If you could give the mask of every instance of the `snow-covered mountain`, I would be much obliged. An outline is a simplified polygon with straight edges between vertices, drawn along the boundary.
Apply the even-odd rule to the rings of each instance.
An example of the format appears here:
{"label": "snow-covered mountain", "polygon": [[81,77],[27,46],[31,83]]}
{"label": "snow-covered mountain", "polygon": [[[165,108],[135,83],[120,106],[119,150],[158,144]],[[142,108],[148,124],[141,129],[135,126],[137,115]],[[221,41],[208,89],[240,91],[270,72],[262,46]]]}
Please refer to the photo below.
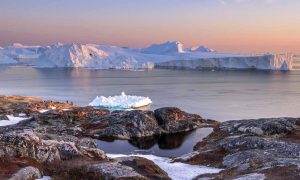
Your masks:
{"label": "snow-covered mountain", "polygon": [[[165,43],[150,45],[149,47],[141,49],[125,48],[107,45],[85,44],[63,44],[59,43],[49,46],[26,46],[17,43],[7,47],[0,49],[0,64],[8,64],[19,63],[23,65],[29,65],[37,67],[75,67],[105,69],[123,69],[152,68],[156,65],[160,65],[165,62],[168,62],[170,66],[177,66],[179,68],[185,65],[190,66],[195,66],[192,68],[205,68],[208,66],[220,68],[233,68],[241,69],[246,67],[250,67],[256,69],[286,69],[288,70],[292,68],[292,58],[285,56],[272,56],[265,59],[265,55],[256,56],[241,54],[233,54],[216,52],[213,50],[204,46],[200,46],[184,51],[184,47],[183,44],[177,41],[170,41]],[[249,58],[256,62],[248,66]]]}

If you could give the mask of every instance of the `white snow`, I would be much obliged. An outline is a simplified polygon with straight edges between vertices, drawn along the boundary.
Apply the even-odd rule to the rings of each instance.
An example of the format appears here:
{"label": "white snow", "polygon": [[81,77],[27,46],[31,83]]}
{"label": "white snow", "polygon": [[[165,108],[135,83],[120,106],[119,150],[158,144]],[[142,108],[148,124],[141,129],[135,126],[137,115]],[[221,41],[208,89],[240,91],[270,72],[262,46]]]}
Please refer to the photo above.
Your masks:
{"label": "white snow", "polygon": [[48,109],[43,109],[38,111],[40,112],[38,113],[45,113],[49,111]]}
{"label": "white snow", "polygon": [[117,46],[89,44],[78,44],[74,43],[68,44],[63,44],[59,43],[49,46],[26,46],[19,44],[14,44],[3,49],[0,49],[0,64],[9,64],[20,63],[26,65],[43,68],[64,67],[84,68],[107,69],[123,69],[127,70],[134,69],[151,69],[156,65],[166,67],[189,68],[193,69],[202,68],[244,69],[248,69],[281,70],[291,70],[293,57],[290,55],[272,55],[268,54],[264,55],[234,54],[217,52],[205,46],[199,46],[184,50],[184,45],[177,41],[170,41],[165,43],[150,45],[149,47],[140,49],[116,47]]}
{"label": "white snow", "polygon": [[0,120],[0,126],[7,126],[16,124],[24,120],[30,119],[26,117],[27,118],[23,117],[15,117],[12,115],[7,115],[7,118],[10,120]]}
{"label": "white snow", "polygon": [[[199,175],[204,174],[211,173],[209,174],[218,173],[223,170],[221,169],[220,169],[209,167],[194,165],[185,164],[180,162],[172,162],[172,160],[168,158],[160,157],[152,155],[130,155],[128,156],[131,156],[142,157],[152,161],[156,164],[162,169],[166,172],[167,172],[169,177],[174,180],[189,180],[194,178]],[[108,154],[106,155],[110,158],[127,157],[128,155],[116,154]]]}
{"label": "white snow", "polygon": [[35,180],[49,180],[53,179],[49,176],[44,176],[41,178]]}
{"label": "white snow", "polygon": [[152,103],[151,99],[148,97],[126,95],[123,91],[120,96],[112,96],[106,97],[102,96],[98,97],[98,95],[90,104],[89,102],[89,106],[95,106],[93,107],[99,106],[111,108],[117,107],[127,109],[137,108],[141,107],[146,106]]}

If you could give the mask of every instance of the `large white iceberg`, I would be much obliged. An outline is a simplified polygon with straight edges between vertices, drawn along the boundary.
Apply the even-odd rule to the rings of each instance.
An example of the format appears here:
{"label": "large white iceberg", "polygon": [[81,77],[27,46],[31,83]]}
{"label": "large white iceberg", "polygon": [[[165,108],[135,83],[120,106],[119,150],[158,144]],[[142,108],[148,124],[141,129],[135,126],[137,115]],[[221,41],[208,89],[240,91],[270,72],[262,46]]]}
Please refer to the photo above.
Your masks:
{"label": "large white iceberg", "polygon": [[150,105],[152,102],[150,98],[148,97],[136,96],[126,95],[123,91],[122,94],[119,96],[112,96],[106,97],[102,96],[98,97],[98,95],[90,104],[89,102],[89,106],[99,107],[114,108],[130,109],[134,109]]}
{"label": "large white iceberg", "polygon": [[177,41],[171,41],[166,43],[150,45],[149,47],[140,49],[104,45],[88,44],[62,44],[58,43],[50,46],[26,46],[19,44],[14,44],[0,50],[0,64],[10,64],[18,62],[23,65],[29,65],[37,67],[49,67],[47,68],[58,67],[86,68],[105,69],[150,69],[155,66],[170,68],[170,67],[196,69],[207,68],[236,69],[252,69],[275,70],[291,70],[293,65],[293,57],[280,55],[259,55],[235,54],[217,52],[204,46],[200,46],[188,49],[184,49],[183,44]]}

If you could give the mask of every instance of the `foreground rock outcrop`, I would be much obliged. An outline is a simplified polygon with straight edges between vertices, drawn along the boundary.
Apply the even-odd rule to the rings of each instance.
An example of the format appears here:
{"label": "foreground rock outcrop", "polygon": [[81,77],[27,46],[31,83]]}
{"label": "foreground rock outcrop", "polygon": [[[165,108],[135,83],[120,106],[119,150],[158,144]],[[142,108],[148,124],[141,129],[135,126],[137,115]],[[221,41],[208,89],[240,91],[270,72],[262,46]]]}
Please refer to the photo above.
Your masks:
{"label": "foreground rock outcrop", "polygon": [[246,120],[224,122],[216,128],[214,132],[202,142],[200,142],[196,145],[193,153],[176,159],[193,164],[197,164],[213,166],[226,169],[218,174],[210,175],[202,175],[198,178],[232,179],[242,177],[256,177],[259,179],[300,179],[300,146],[299,142],[300,124],[300,119],[296,118],[281,118],[277,119],[272,118],[268,119]]}
{"label": "foreground rock outcrop", "polygon": [[[14,97],[0,96],[0,121],[10,121],[10,118],[24,118],[18,123],[7,126],[0,126],[0,179],[35,179],[47,175],[54,179],[170,179],[168,174],[152,161],[139,157],[120,157],[111,159],[97,146],[96,139],[126,139],[134,146],[147,148],[157,136],[172,139],[180,133],[203,127],[212,127],[215,131],[195,145],[193,152],[173,159],[174,161],[223,169],[220,173],[199,175],[196,179],[300,179],[300,118],[272,118],[252,120],[226,121],[222,123],[201,118],[201,116],[187,113],[175,107],[160,108],[154,111],[115,111],[99,110],[89,107],[77,107],[70,103],[62,103],[50,101],[44,101],[36,98]],[[177,147],[176,140],[167,140]]]}
{"label": "foreground rock outcrop", "polygon": [[129,111],[116,111],[112,112],[105,110],[98,110],[91,107],[77,107],[70,103],[62,103],[51,101],[45,101],[40,99],[15,96],[10,97],[0,96],[0,121],[10,121],[9,117],[23,120],[18,123],[7,126],[0,126],[0,163],[0,179],[18,179],[23,176],[25,180],[39,178],[45,175],[50,176],[55,179],[134,179],[169,179],[168,174],[150,160],[138,157],[127,157],[113,159],[109,159],[103,151],[98,148],[94,138],[126,139],[131,140],[137,138],[153,138],[158,135],[175,133],[189,131],[199,127],[214,126],[219,123],[215,121],[206,120],[197,115],[189,114],[177,108],[164,108],[154,111],[143,111],[139,110]]}
{"label": "foreground rock outcrop", "polygon": [[177,108],[173,107],[167,107],[165,108],[161,108],[154,111],[143,111],[139,110],[129,111],[115,111],[109,114],[93,119],[87,123],[82,126],[83,130],[86,135],[92,136],[98,138],[126,139],[138,138],[142,138],[154,136],[164,134],[171,134],[189,131],[200,127],[213,126],[218,123],[216,121],[206,120],[197,115],[187,113]]}

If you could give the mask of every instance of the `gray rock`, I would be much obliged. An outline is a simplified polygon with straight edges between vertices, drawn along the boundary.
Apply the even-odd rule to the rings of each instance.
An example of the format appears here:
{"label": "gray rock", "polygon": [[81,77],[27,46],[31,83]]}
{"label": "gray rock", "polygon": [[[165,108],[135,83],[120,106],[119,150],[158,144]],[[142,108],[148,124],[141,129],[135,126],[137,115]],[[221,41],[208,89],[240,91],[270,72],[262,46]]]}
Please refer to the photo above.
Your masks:
{"label": "gray rock", "polygon": [[169,133],[176,133],[180,132],[189,131],[201,126],[203,124],[201,116],[193,114],[190,114],[180,110],[179,108],[173,107],[166,107],[164,108],[156,109],[154,112],[159,125],[165,130]]}
{"label": "gray rock", "polygon": [[84,127],[87,134],[92,135],[97,135],[97,137],[106,137],[124,139],[129,139],[135,137],[144,137],[156,135],[161,133],[160,127],[159,127],[152,111],[148,111],[133,110],[135,111],[121,111],[110,113],[112,114],[105,115],[93,121]]}
{"label": "gray rock", "polygon": [[21,169],[14,174],[12,176],[9,180],[24,180],[37,179],[42,177],[41,173],[40,173],[39,169],[35,168],[36,167],[28,166],[30,167],[26,167]]}
{"label": "gray rock", "polygon": [[40,137],[35,133],[31,131],[22,131],[20,132],[12,132],[0,134],[0,155],[5,156],[13,156],[28,157],[36,160],[40,162],[51,162],[57,160],[64,160],[79,156],[84,157],[89,157],[101,159],[106,159],[105,153],[99,149],[95,148],[91,148],[78,145],[73,142],[69,142],[52,140],[45,140]]}
{"label": "gray rock", "polygon": [[117,162],[107,162],[103,163],[100,163],[92,167],[92,171],[97,172],[98,172],[100,177],[106,180],[115,179],[147,179],[147,178],[136,172],[133,168],[126,166],[123,165]]}
{"label": "gray rock", "polygon": [[220,127],[221,130],[224,131],[228,132],[232,134],[237,133],[251,133],[257,135],[285,135],[293,131],[295,126],[299,121],[300,123],[300,119],[294,118],[269,118],[267,119],[262,119],[252,120],[254,119],[249,120],[233,121],[228,121],[223,123]]}

